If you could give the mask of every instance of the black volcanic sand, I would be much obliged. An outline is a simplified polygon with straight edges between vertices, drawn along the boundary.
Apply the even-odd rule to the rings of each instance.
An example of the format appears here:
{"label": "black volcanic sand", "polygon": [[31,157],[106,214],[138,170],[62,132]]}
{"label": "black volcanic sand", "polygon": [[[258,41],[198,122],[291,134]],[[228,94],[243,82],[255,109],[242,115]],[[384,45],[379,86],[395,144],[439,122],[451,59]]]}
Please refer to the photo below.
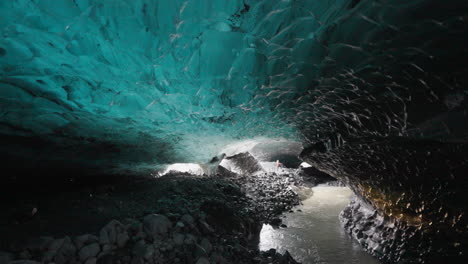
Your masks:
{"label": "black volcanic sand", "polygon": [[[110,181],[102,180],[85,182],[63,187],[63,192],[56,192],[57,188],[46,188],[29,188],[24,192],[3,193],[1,201],[0,219],[0,249],[12,252],[21,248],[27,241],[40,236],[48,236],[56,238],[89,234],[99,234],[99,230],[112,220],[138,219],[153,213],[165,215],[174,222],[187,214],[205,220],[211,226],[226,240],[235,240],[250,254],[234,261],[251,259],[255,263],[260,263],[262,259],[273,259],[283,257],[273,252],[260,254],[257,249],[259,232],[263,223],[268,223],[279,226],[281,222],[278,216],[300,202],[297,194],[287,187],[293,185],[303,185],[305,181],[299,175],[289,175],[263,174],[256,176],[241,176],[225,172],[214,177],[203,177],[186,174],[174,173],[158,178],[143,178],[117,177]],[[31,219],[27,214],[35,207],[39,210]],[[286,255],[286,262],[291,261]]]}

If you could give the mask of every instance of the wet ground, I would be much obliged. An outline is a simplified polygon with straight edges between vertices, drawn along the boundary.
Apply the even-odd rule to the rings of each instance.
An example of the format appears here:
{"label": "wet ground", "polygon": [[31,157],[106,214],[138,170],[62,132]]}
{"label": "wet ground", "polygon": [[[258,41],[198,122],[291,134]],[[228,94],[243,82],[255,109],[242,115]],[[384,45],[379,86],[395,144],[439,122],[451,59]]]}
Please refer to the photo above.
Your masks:
{"label": "wet ground", "polygon": [[288,228],[274,228],[269,225],[264,225],[260,235],[260,250],[266,250],[274,248],[281,252],[288,250],[296,260],[303,263],[324,264],[377,264],[379,261],[367,253],[363,251],[359,244],[350,237],[342,228],[338,217],[341,211],[349,202],[352,192],[349,188],[345,187],[321,186],[312,188],[312,196],[303,201],[302,205],[295,207],[293,213],[286,213],[283,218],[283,222]]}

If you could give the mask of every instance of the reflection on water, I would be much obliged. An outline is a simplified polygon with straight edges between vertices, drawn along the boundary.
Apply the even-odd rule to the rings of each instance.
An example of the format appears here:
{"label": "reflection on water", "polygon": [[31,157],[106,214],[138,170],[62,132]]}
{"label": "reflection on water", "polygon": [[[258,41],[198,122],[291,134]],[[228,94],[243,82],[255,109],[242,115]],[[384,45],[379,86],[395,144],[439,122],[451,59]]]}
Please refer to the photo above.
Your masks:
{"label": "reflection on water", "polygon": [[[309,198],[303,201],[303,205],[297,206],[294,213],[287,213],[282,222],[288,226],[287,228],[275,229],[268,225],[264,225],[260,235],[260,250],[267,250],[273,247],[283,254],[287,249],[296,260],[303,263],[338,264],[375,264],[380,262],[362,250],[358,243],[348,236],[341,227],[338,216],[342,209],[347,205],[352,194],[351,189],[344,187],[319,186],[312,188],[314,194]],[[303,211],[295,211],[299,209]]]}

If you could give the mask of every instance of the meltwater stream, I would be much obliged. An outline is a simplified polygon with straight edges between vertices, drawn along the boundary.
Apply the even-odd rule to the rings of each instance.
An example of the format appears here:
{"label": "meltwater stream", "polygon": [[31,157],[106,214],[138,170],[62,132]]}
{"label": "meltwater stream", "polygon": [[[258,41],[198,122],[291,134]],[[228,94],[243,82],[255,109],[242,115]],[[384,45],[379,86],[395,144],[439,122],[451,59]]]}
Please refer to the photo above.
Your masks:
{"label": "meltwater stream", "polygon": [[341,211],[349,202],[352,192],[348,187],[317,186],[312,189],[313,193],[311,197],[303,201],[302,205],[298,206],[294,209],[295,213],[286,213],[282,222],[287,225],[287,228],[274,229],[269,225],[264,225],[260,235],[260,250],[266,250],[274,248],[283,254],[286,250],[299,262],[306,264],[344,264],[377,264],[379,261],[361,249],[360,245],[347,235],[340,225],[338,217]]}

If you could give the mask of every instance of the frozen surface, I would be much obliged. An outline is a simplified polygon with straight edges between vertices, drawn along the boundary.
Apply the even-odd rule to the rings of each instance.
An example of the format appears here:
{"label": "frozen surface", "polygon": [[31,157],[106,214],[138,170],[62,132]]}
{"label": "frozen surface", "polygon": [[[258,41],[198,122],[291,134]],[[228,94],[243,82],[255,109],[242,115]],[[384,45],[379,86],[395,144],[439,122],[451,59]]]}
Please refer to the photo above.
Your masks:
{"label": "frozen surface", "polygon": [[[466,53],[466,46],[461,39],[465,28],[463,7],[466,1],[451,0],[445,4],[427,0],[378,2],[369,0],[303,1],[262,1],[186,0],[162,1],[134,0],[15,0],[0,2],[0,104],[0,132],[4,141],[2,152],[9,152],[9,157],[29,158],[41,163],[45,160],[71,160],[98,165],[126,166],[137,163],[205,162],[228,144],[257,136],[295,140],[307,142],[328,138],[332,135],[360,137],[365,136],[408,136],[439,139],[462,140],[466,138],[467,124],[457,121],[466,118],[466,86],[463,81],[461,55]],[[31,151],[31,142],[41,147]],[[57,153],[51,157],[43,153]]]}

